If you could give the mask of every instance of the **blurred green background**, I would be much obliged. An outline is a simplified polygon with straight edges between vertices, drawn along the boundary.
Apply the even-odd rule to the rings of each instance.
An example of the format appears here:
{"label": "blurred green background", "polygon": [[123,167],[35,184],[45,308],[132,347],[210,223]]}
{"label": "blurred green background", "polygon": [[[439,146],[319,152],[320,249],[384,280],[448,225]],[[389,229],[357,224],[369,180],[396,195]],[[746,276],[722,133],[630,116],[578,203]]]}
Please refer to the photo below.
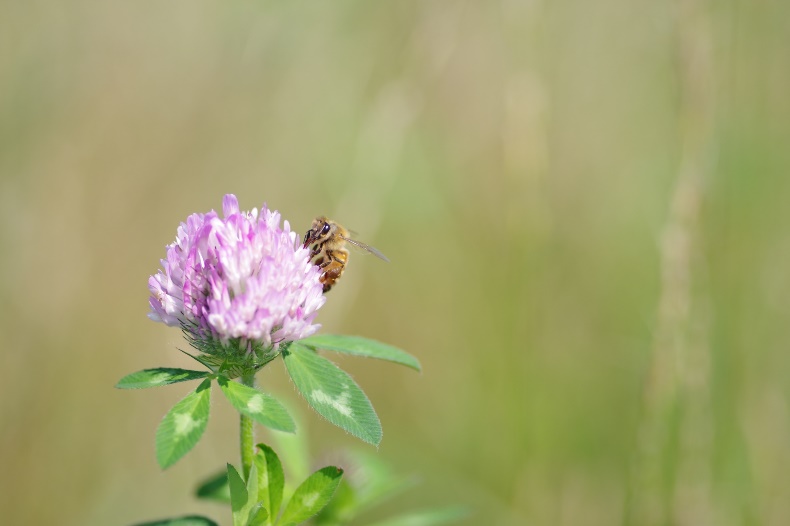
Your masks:
{"label": "blurred green background", "polygon": [[[378,456],[421,484],[392,503],[388,511],[463,503],[471,512],[466,524],[606,525],[619,524],[790,524],[790,355],[787,351],[790,285],[790,3],[777,1],[665,2],[418,1],[56,2],[0,1],[0,317],[2,384],[0,402],[0,507],[3,524],[116,525],[192,512],[228,522],[225,509],[192,498],[195,481],[238,459],[237,422],[228,403],[215,395],[208,431],[196,449],[166,473],[155,465],[154,433],[161,416],[189,390],[184,384],[133,393],[112,388],[121,375],[151,366],[192,366],[179,352],[180,333],[147,320],[147,283],[180,221],[193,212],[220,208],[223,193],[236,192],[244,209],[267,202],[302,232],[319,213],[335,218],[393,259],[391,264],[353,254],[347,271],[318,317],[327,332],[364,335],[400,346],[421,358],[423,375],[388,364],[333,356],[370,395],[386,431]],[[313,416],[298,397],[279,361],[258,376],[262,386],[304,412],[315,458],[364,445]]]}

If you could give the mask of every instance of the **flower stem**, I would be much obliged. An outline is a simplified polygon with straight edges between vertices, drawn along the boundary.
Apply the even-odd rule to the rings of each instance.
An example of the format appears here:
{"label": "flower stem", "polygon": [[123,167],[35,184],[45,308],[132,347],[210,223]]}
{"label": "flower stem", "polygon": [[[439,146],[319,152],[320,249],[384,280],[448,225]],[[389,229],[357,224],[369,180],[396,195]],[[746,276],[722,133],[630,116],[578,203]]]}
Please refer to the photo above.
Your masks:
{"label": "flower stem", "polygon": [[[244,480],[247,480],[252,466],[254,454],[254,437],[253,422],[251,418],[241,413],[240,418],[240,438],[241,460]],[[241,376],[241,383],[246,386],[255,387],[255,376],[253,372],[252,374]]]}

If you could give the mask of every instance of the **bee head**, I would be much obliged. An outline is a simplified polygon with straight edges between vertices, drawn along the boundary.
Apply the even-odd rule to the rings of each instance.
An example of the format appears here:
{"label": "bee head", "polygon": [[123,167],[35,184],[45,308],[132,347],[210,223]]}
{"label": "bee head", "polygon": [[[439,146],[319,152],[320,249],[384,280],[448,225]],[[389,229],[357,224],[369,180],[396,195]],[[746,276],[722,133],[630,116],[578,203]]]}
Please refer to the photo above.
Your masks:
{"label": "bee head", "polygon": [[303,245],[305,248],[314,244],[328,237],[332,231],[332,225],[328,219],[322,216],[315,219],[312,224],[310,229],[305,233]]}

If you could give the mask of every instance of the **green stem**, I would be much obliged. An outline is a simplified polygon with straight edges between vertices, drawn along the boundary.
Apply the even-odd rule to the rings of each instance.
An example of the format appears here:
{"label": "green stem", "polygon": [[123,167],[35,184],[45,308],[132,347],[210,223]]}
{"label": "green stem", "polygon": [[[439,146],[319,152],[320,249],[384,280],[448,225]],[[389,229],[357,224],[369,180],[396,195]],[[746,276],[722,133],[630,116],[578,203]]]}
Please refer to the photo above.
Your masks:
{"label": "green stem", "polygon": [[[240,438],[241,460],[244,480],[247,480],[253,463],[254,451],[254,437],[253,420],[241,413],[240,418]],[[255,387],[255,376],[253,372],[252,374],[241,376],[241,383],[246,386]]]}

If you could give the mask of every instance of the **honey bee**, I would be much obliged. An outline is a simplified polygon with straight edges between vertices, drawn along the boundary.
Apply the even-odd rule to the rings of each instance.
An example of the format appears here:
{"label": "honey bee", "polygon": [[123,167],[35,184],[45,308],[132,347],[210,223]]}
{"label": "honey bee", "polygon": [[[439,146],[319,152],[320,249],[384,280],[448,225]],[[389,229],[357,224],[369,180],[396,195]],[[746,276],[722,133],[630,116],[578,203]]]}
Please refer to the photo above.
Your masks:
{"label": "honey bee", "polygon": [[323,285],[323,293],[329,291],[342,274],[348,261],[349,252],[345,247],[347,242],[370,253],[387,262],[390,260],[376,249],[364,243],[350,238],[349,231],[336,222],[322,216],[316,218],[304,237],[304,248],[310,247],[310,258],[312,263],[323,270],[319,280]]}

